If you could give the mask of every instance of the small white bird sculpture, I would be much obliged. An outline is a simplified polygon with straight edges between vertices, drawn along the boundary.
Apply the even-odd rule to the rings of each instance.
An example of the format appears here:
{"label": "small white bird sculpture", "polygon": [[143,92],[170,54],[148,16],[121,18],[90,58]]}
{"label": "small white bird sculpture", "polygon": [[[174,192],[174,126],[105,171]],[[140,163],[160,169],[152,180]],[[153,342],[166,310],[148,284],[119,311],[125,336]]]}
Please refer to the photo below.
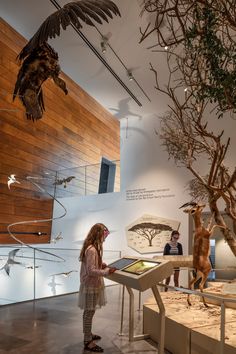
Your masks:
{"label": "small white bird sculpture", "polygon": [[17,176],[15,174],[11,174],[8,178],[8,183],[7,181],[8,187],[10,190],[10,185],[14,183],[16,183],[20,184],[20,182],[16,180],[15,176]]}
{"label": "small white bird sculpture", "polygon": [[51,243],[56,243],[60,240],[64,238],[60,235],[63,233],[60,232],[55,238],[51,239]]}
{"label": "small white bird sculpture", "polygon": [[72,271],[57,273],[50,276],[54,276],[61,275],[65,277],[68,277],[72,274],[70,273],[77,272],[79,271],[77,270],[70,270]]}

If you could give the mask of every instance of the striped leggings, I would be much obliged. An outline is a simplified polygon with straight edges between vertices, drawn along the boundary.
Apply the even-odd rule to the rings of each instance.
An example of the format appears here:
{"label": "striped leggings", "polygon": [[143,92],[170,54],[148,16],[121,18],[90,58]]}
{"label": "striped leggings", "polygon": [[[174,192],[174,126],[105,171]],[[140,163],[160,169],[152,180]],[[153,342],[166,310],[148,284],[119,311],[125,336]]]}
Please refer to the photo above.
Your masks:
{"label": "striped leggings", "polygon": [[83,328],[84,338],[84,342],[88,342],[92,340],[92,320],[95,313],[95,310],[84,310],[83,315]]}

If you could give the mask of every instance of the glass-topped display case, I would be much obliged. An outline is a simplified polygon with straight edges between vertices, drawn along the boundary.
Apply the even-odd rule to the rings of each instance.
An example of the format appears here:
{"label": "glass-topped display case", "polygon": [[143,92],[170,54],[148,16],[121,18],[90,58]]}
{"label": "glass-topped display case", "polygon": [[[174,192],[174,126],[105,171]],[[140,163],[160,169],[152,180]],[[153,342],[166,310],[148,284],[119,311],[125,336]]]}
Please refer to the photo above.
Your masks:
{"label": "glass-topped display case", "polygon": [[123,269],[122,270],[126,272],[138,275],[141,275],[147,271],[155,267],[159,264],[161,263],[157,262],[156,262],[144,260],[139,260],[135,262],[134,262],[130,265],[126,267]]}
{"label": "glass-topped display case", "polygon": [[111,280],[127,286],[140,291],[144,291],[155,286],[159,282],[171,275],[173,271],[173,267],[170,261],[164,260],[158,260],[158,261],[148,258],[127,257],[123,257],[108,265],[109,267],[113,267],[117,269],[115,272],[107,276]]}

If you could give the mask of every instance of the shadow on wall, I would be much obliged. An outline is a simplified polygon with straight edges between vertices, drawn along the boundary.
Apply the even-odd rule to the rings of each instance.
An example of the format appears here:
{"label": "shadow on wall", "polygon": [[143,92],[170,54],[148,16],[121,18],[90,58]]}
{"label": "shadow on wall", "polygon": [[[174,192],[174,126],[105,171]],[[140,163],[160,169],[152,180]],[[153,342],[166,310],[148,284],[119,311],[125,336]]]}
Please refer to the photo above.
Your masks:
{"label": "shadow on wall", "polygon": [[142,116],[138,114],[131,112],[128,104],[131,99],[130,97],[124,99],[119,101],[118,104],[118,108],[109,107],[109,110],[114,111],[114,116],[119,119],[133,117],[142,118]]}

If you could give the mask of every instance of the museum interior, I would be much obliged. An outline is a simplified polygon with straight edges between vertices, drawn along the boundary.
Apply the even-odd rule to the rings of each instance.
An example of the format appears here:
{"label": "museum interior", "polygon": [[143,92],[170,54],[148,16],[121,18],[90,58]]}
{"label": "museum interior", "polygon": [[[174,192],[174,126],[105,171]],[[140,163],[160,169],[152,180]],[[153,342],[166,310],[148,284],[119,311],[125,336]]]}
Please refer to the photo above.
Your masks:
{"label": "museum interior", "polygon": [[80,0],[72,2],[68,0],[14,0],[8,1],[0,0],[0,208],[0,324],[0,353],[27,354],[63,354],[101,352],[109,354],[236,354],[236,165],[235,161],[236,87],[236,4],[234,0]]}

